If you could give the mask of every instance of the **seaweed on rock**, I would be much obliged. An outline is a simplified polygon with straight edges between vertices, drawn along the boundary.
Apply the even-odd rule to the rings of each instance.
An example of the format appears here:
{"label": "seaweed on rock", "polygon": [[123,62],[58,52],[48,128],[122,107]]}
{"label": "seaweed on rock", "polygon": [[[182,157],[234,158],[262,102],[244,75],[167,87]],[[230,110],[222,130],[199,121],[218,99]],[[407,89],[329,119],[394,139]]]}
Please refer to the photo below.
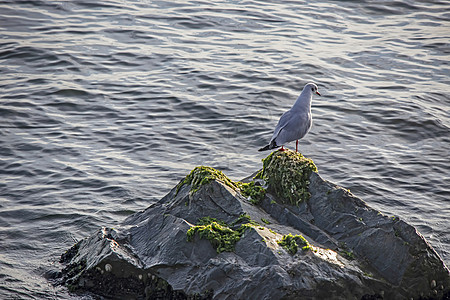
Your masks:
{"label": "seaweed on rock", "polygon": [[223,251],[230,252],[234,251],[235,244],[240,240],[245,231],[254,225],[250,223],[241,224],[237,229],[233,229],[228,225],[222,221],[207,217],[199,220],[198,225],[192,226],[187,232],[187,241],[192,242],[196,234],[198,234],[200,238],[204,238],[209,240],[218,253],[225,252]]}
{"label": "seaweed on rock", "polygon": [[268,185],[268,191],[272,193],[281,199],[287,200],[292,205],[298,205],[301,201],[306,201],[310,198],[310,194],[308,190],[309,186],[309,179],[312,172],[317,172],[317,168],[312,160],[303,156],[302,154],[288,150],[283,151],[275,151],[263,159],[263,169],[254,177],[265,180]]}
{"label": "seaweed on rock", "polygon": [[297,235],[293,236],[292,234],[288,234],[283,236],[283,238],[279,241],[277,243],[284,248],[290,253],[294,256],[298,251],[298,247],[302,247],[303,252],[310,249],[310,245],[306,239],[302,236],[301,235]]}
{"label": "seaweed on rock", "polygon": [[191,185],[191,193],[196,193],[200,188],[200,187],[209,183],[214,180],[220,181],[221,182],[232,189],[242,194],[243,196],[248,198],[251,203],[256,205],[264,198],[266,193],[265,189],[261,186],[256,185],[254,181],[247,183],[239,182],[235,182],[230,179],[222,172],[211,167],[205,166],[198,166],[193,169],[176,187],[176,193],[178,194],[179,190],[183,185],[187,184]]}
{"label": "seaweed on rock", "polygon": [[238,189],[236,183],[231,180],[222,172],[211,167],[205,166],[198,166],[193,169],[177,186],[177,194],[181,187],[185,184],[191,184],[191,192],[194,193],[199,190],[201,186],[209,183],[214,180],[218,180],[228,186],[234,190]]}

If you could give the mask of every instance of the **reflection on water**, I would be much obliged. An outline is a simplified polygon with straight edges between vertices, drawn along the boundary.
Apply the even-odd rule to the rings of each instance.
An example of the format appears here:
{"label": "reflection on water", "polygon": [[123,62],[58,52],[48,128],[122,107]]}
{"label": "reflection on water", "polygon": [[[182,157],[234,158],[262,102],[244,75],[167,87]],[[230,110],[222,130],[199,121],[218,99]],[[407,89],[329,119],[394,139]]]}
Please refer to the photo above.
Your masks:
{"label": "reflection on water", "polygon": [[58,269],[57,257],[74,243],[103,225],[112,226],[166,194],[194,166],[204,164],[218,168],[234,179],[245,177],[259,168],[264,154],[256,151],[267,142],[280,115],[291,106],[306,82],[316,81],[322,94],[313,101],[313,129],[300,143],[301,152],[314,160],[323,177],[350,189],[376,209],[396,215],[417,227],[449,264],[450,236],[448,229],[450,184],[448,167],[450,135],[449,96],[449,16],[445,2],[432,1],[416,3],[391,1],[327,1],[320,3],[215,2],[111,1],[103,3],[80,1],[43,2],[33,1],[0,4],[0,85],[1,141],[0,148],[2,177],[0,183],[0,298],[70,298],[65,289],[52,287],[43,277]]}

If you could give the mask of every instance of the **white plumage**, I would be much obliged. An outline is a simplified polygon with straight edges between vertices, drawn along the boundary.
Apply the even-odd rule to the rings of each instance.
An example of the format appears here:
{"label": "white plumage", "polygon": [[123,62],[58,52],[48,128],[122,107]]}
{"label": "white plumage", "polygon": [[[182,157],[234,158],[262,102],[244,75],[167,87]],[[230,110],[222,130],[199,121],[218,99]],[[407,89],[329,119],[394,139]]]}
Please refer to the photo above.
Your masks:
{"label": "white plumage", "polygon": [[317,85],[313,83],[306,84],[301,93],[292,107],[292,108],[284,113],[279,120],[271,139],[268,145],[258,150],[263,151],[280,147],[283,147],[279,150],[284,150],[283,146],[287,143],[296,140],[296,152],[298,147],[298,140],[304,137],[309,131],[312,125],[311,106],[312,98],[313,94],[321,95],[319,94]]}

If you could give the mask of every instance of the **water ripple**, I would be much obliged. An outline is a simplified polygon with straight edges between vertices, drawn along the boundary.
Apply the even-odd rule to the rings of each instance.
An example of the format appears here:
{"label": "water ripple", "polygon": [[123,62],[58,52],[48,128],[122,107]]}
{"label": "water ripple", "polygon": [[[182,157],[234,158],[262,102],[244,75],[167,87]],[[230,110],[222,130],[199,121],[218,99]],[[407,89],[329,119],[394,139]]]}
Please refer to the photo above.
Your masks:
{"label": "water ripple", "polygon": [[300,143],[300,150],[315,161],[323,177],[344,186],[376,208],[388,214],[398,215],[418,228],[448,264],[450,255],[450,237],[447,226],[449,186],[448,165],[450,136],[449,93],[449,34],[447,4],[440,1],[413,2],[400,0],[366,1],[326,1],[318,3],[273,3],[251,0],[236,5],[226,1],[213,2],[137,1],[110,0],[105,2],[81,1],[60,2],[26,1],[0,3],[0,42],[0,116],[0,175],[0,282],[0,298],[71,298],[64,289],[54,288],[42,277],[57,271],[56,258],[77,240],[87,236],[101,226],[112,226],[133,212],[143,209],[164,195],[194,166],[203,164],[219,168],[237,181],[258,169],[263,155],[255,150],[266,143],[280,115],[291,106],[305,82],[317,82],[323,97],[315,97],[312,107],[314,122],[311,132]]}

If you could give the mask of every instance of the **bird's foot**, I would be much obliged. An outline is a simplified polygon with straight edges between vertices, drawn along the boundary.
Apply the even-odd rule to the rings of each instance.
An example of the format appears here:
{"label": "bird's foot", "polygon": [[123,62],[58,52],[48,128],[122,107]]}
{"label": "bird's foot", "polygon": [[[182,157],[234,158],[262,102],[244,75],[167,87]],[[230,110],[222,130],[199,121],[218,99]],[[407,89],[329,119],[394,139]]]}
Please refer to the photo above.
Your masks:
{"label": "bird's foot", "polygon": [[283,146],[277,151],[285,151],[286,149],[285,150]]}

